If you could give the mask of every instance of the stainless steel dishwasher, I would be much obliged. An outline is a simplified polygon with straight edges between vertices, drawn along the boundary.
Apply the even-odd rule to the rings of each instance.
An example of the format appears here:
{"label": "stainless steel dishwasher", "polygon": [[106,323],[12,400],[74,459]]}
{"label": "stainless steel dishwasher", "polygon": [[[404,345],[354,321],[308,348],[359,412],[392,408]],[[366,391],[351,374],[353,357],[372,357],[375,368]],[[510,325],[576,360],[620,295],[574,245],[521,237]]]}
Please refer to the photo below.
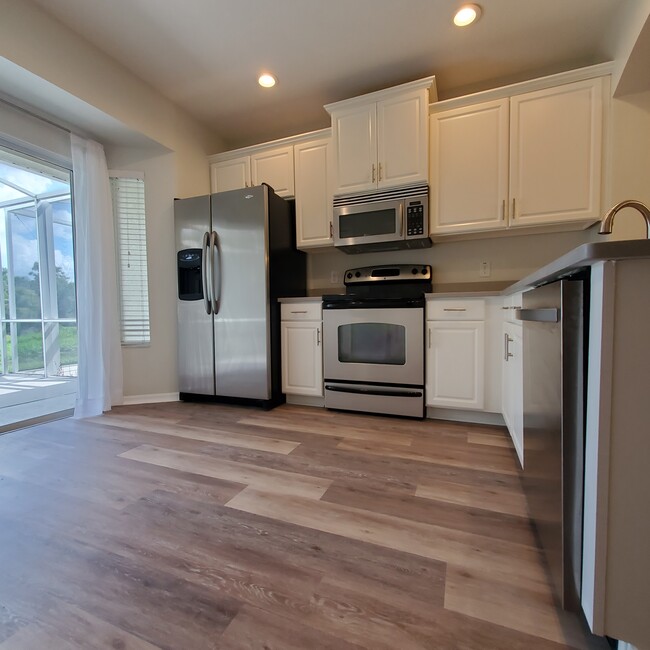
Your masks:
{"label": "stainless steel dishwasher", "polygon": [[567,610],[580,611],[584,475],[585,361],[585,290],[583,278],[556,281],[524,293],[522,307],[516,314],[523,323],[524,409],[524,468],[523,481],[529,512],[535,526],[539,542],[545,553],[550,578],[559,604]]}

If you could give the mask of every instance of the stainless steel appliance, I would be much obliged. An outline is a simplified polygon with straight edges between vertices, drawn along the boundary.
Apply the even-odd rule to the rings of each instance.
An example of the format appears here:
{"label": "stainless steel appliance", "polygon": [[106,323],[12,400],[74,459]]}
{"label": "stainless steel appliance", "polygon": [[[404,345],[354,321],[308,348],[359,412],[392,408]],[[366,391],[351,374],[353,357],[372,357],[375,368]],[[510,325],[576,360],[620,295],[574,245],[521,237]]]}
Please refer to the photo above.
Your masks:
{"label": "stainless steel appliance", "polygon": [[431,290],[431,267],[427,265],[392,265],[351,269],[345,273],[346,295],[323,296],[323,325],[325,406],[329,408],[418,417],[424,417],[424,293]]}
{"label": "stainless steel appliance", "polygon": [[428,186],[425,184],[403,188],[393,189],[367,194],[352,195],[335,197],[333,201],[334,209],[333,234],[335,246],[347,253],[396,250],[408,248],[429,248],[432,244],[428,235],[429,231],[428,212]]}
{"label": "stainless steel appliance", "polygon": [[524,468],[523,481],[530,515],[534,523],[540,544],[544,550],[551,579],[558,601],[565,609],[580,611],[584,466],[585,360],[585,315],[583,279],[577,277],[570,280],[560,280],[524,293],[522,308],[516,312],[523,325],[524,403]]}
{"label": "stainless steel appliance", "polygon": [[178,286],[177,291],[179,388],[181,399],[210,398],[232,401],[251,400],[266,407],[282,402],[280,372],[280,316],[276,297],[306,295],[305,255],[295,250],[294,223],[288,203],[279,197],[266,184],[256,187],[179,200],[174,203]]}

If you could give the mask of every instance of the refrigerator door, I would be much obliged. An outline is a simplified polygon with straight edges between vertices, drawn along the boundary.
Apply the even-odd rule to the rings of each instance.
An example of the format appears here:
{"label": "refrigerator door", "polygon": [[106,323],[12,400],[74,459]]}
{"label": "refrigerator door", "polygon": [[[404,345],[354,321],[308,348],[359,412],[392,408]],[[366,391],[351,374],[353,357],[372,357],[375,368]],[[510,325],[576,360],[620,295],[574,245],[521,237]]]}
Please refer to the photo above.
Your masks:
{"label": "refrigerator door", "polygon": [[206,236],[210,223],[210,196],[204,196],[174,201],[177,272],[178,355],[179,373],[179,389],[181,393],[190,393],[202,395],[214,395],[214,360],[212,317],[210,313],[209,268],[207,264],[206,249],[209,241]]}
{"label": "refrigerator door", "polygon": [[211,195],[212,231],[216,234],[212,238],[211,254],[214,300],[215,379],[217,396],[268,400],[271,396],[271,378],[269,308],[268,190],[265,185],[252,188],[219,193]]}

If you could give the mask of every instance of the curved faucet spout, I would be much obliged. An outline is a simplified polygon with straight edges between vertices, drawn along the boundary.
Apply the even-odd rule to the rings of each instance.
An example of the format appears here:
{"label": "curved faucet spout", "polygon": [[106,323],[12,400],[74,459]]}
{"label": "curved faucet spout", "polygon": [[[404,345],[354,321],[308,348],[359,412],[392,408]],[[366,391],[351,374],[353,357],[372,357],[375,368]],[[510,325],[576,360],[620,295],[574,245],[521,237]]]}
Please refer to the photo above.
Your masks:
{"label": "curved faucet spout", "polygon": [[612,207],[604,216],[601,221],[599,232],[599,234],[611,234],[615,215],[622,209],[626,207],[635,208],[645,219],[647,230],[647,238],[650,239],[650,209],[642,202],[635,200],[624,200]]}

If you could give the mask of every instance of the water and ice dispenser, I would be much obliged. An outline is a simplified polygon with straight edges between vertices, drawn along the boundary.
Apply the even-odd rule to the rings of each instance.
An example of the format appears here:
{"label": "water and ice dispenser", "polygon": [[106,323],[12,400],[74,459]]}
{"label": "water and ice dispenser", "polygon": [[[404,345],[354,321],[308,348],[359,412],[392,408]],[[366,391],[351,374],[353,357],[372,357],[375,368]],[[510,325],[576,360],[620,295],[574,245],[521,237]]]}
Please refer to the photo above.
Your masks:
{"label": "water and ice dispenser", "polygon": [[180,250],[177,254],[178,294],[179,300],[192,301],[203,299],[202,280],[202,250],[198,248]]}

